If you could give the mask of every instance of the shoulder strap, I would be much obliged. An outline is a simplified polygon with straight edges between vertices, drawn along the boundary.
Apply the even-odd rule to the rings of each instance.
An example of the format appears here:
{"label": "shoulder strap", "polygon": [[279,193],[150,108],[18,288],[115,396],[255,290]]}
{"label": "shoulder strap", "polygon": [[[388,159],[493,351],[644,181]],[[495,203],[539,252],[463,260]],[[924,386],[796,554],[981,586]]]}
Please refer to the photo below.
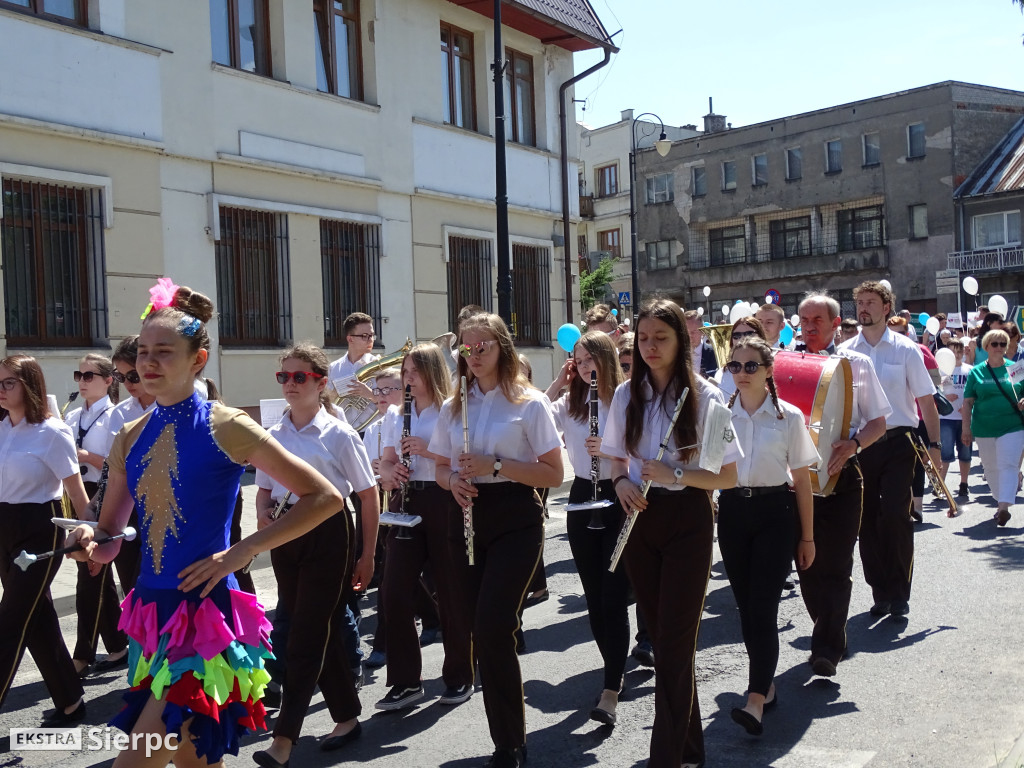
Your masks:
{"label": "shoulder strap", "polygon": [[[1009,394],[1007,393],[998,377],[996,377],[991,367],[987,363],[985,365],[1001,393],[1011,404],[1014,410],[1018,414],[1023,426],[1024,424],[1024,413],[1021,412],[1017,400]],[[1013,382],[1010,381],[1011,390],[1016,394],[1015,390],[1013,390]]]}

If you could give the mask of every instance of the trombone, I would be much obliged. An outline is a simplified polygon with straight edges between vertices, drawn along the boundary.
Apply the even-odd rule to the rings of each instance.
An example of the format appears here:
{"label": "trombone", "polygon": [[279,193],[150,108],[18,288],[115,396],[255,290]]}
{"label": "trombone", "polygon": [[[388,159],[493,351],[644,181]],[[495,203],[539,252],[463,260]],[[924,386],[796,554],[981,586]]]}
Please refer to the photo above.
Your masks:
{"label": "trombone", "polygon": [[950,509],[950,516],[956,515],[958,511],[957,504],[941,476],[932,462],[930,456],[922,438],[917,432],[910,432],[909,436],[918,459],[922,464],[928,477],[934,496],[938,497],[940,494],[945,497]]}

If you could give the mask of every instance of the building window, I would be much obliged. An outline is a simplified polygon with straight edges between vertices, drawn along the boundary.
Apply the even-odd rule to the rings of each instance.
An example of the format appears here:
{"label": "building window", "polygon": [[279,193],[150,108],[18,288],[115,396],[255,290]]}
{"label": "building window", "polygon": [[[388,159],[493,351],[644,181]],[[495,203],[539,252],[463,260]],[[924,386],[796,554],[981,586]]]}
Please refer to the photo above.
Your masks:
{"label": "building window", "polygon": [[723,191],[735,190],[737,185],[736,176],[736,164],[732,161],[726,161],[722,163],[722,187]]}
{"label": "building window", "polygon": [[845,251],[881,247],[885,243],[884,220],[883,208],[880,204],[861,208],[840,210],[837,212],[839,235],[839,251]]}
{"label": "building window", "polygon": [[210,0],[210,13],[213,61],[223,65],[267,76],[272,76],[271,66],[268,0]]}
{"label": "building window", "polygon": [[443,22],[441,22],[440,33],[443,72],[445,85],[445,122],[470,130],[476,130],[474,70],[474,50],[472,34]]}
{"label": "building window", "polygon": [[768,162],[766,154],[757,154],[752,157],[752,185],[757,186],[768,185]]}
{"label": "building window", "polygon": [[675,241],[669,240],[646,243],[647,269],[652,270],[675,268],[677,265],[677,258],[673,246]]}
{"label": "building window", "polygon": [[788,181],[797,180],[802,178],[802,148],[798,147],[794,147],[786,150],[786,178]]}
{"label": "building window", "polygon": [[511,131],[508,137],[511,141],[536,147],[534,104],[533,58],[512,49],[506,49],[507,67],[505,82],[505,97]]}
{"label": "building window", "polygon": [[1021,212],[1016,210],[991,214],[979,215],[972,217],[972,227],[974,248],[978,249],[1021,244]]}
{"label": "building window", "polygon": [[879,165],[881,161],[880,158],[880,137],[878,132],[867,133],[862,135],[863,159],[863,166],[867,167]]}
{"label": "building window", "polygon": [[[380,225],[331,220],[320,220],[320,234],[324,311],[324,334],[326,346],[346,346],[343,322],[353,312],[363,312],[370,315],[379,335],[382,328],[380,278]],[[377,342],[384,341],[378,336]]]}
{"label": "building window", "polygon": [[88,0],[0,0],[0,8],[10,8],[67,23],[71,23],[83,27],[87,27],[88,11]]}
{"label": "building window", "polygon": [[359,0],[314,0],[314,11],[317,81],[317,90],[356,100],[362,100],[361,63],[361,44],[359,10]]}
{"label": "building window", "polygon": [[692,193],[693,197],[705,196],[707,192],[706,183],[706,175],[704,166],[695,166],[691,168],[692,178]]}
{"label": "building window", "polygon": [[613,230],[598,231],[599,250],[611,253],[612,258],[619,258],[621,254],[620,237],[620,229],[611,229]]}
{"label": "building window", "polygon": [[448,252],[447,279],[449,303],[449,313],[448,328],[458,329],[458,315],[461,308],[469,304],[477,304],[489,312],[492,308],[493,281],[492,272],[492,246],[490,240],[449,235]]}
{"label": "building window", "polygon": [[908,211],[909,215],[909,235],[911,239],[928,238],[927,205],[922,204],[910,206]]}
{"label": "building window", "polygon": [[674,200],[674,177],[672,173],[665,173],[646,178],[646,200],[647,204],[654,204],[670,202]]}
{"label": "building window", "polygon": [[596,184],[598,197],[609,197],[617,194],[619,190],[618,183],[618,168],[617,164],[611,164],[596,169]]}
{"label": "building window", "polygon": [[926,152],[926,148],[925,127],[924,123],[916,123],[907,126],[907,142],[908,150],[907,154],[908,158],[921,158],[925,156]]}
{"label": "building window", "polygon": [[222,207],[220,211],[220,236],[215,249],[220,336],[223,346],[259,347],[274,347],[291,343],[292,323],[287,215],[268,212]]}
{"label": "building window", "polygon": [[103,225],[104,208],[101,190],[72,188],[4,178],[2,189],[2,248],[7,346],[105,346],[107,342],[107,304]]}
{"label": "building window", "polygon": [[746,258],[746,252],[745,229],[743,225],[737,225],[723,228],[709,230],[709,240],[710,262],[711,266],[719,266],[743,263]]}
{"label": "building window", "polygon": [[804,216],[787,219],[773,220],[769,223],[771,259],[776,260],[810,255],[811,229],[810,216]]}
{"label": "building window", "polygon": [[825,156],[826,161],[825,168],[825,173],[839,173],[842,169],[842,147],[841,140],[838,139],[825,142]]}
{"label": "building window", "polygon": [[549,248],[512,243],[512,267],[513,289],[512,312],[512,332],[518,346],[549,346],[551,342],[551,311],[550,292],[551,254]]}

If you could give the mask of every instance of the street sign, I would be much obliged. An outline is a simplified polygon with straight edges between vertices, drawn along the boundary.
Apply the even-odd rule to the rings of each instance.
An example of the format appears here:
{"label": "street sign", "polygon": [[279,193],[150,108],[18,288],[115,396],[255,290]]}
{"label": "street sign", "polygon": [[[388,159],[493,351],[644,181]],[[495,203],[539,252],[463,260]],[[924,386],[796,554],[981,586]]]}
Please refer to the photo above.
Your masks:
{"label": "street sign", "polygon": [[780,303],[780,293],[774,289],[770,289],[765,292],[765,297],[766,303],[771,303],[777,305]]}
{"label": "street sign", "polygon": [[631,306],[630,296],[630,292],[626,291],[618,292],[618,301],[619,305],[624,307]]}

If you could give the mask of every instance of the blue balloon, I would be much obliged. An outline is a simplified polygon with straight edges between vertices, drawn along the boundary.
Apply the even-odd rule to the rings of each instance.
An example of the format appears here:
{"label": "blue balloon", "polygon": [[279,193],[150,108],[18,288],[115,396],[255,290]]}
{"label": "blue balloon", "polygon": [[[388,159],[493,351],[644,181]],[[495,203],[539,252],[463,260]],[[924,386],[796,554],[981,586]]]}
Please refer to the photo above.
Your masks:
{"label": "blue balloon", "polygon": [[617,317],[618,315],[618,310],[613,308],[611,311],[611,313],[612,315]]}
{"label": "blue balloon", "polygon": [[567,323],[559,327],[557,334],[557,340],[561,348],[568,353],[572,353],[576,343],[580,338],[582,334],[580,329],[576,325]]}
{"label": "blue balloon", "polygon": [[923,312],[918,315],[918,320],[921,325],[926,325],[930,317],[926,312]]}
{"label": "blue balloon", "polygon": [[794,336],[794,332],[791,326],[786,322],[780,333],[780,340],[783,344],[788,346],[793,340]]}
{"label": "blue balloon", "polygon": [[703,324],[704,327],[711,327],[711,323],[705,321]]}

